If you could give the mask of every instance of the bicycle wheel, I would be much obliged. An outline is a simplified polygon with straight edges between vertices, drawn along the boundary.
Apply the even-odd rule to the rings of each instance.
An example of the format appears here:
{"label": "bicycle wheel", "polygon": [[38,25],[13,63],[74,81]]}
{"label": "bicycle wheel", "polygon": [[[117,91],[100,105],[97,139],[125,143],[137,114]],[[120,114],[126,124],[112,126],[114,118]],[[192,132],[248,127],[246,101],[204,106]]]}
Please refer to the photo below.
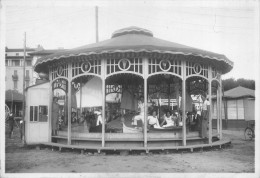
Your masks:
{"label": "bicycle wheel", "polygon": [[251,128],[247,127],[245,130],[244,136],[245,134],[245,140],[252,140],[253,136],[253,130]]}

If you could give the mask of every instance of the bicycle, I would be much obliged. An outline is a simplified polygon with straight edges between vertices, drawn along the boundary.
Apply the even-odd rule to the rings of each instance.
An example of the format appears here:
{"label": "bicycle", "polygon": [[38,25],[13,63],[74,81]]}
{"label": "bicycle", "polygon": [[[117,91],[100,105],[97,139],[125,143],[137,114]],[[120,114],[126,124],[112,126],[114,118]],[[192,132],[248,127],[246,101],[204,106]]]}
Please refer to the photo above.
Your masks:
{"label": "bicycle", "polygon": [[245,140],[253,140],[251,139],[255,138],[255,130],[254,132],[255,128],[254,130],[255,126],[255,122],[253,121],[250,122],[249,120],[247,123],[247,127],[246,127],[244,132]]}

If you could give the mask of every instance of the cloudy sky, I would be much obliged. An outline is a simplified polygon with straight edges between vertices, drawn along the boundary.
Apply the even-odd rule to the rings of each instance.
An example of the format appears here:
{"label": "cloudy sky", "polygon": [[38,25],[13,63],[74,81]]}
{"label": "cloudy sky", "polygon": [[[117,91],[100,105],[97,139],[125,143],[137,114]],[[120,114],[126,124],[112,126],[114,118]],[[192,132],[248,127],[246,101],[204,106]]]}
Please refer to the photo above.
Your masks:
{"label": "cloudy sky", "polygon": [[[168,1],[143,1],[139,3],[136,1],[124,1],[124,3],[117,1],[113,1],[110,3],[98,3],[99,11],[99,41],[111,38],[111,34],[116,30],[130,26],[136,26],[148,29],[152,31],[155,37],[186,45],[218,53],[224,54],[235,63],[232,71],[224,76],[225,79],[231,77],[236,78],[256,79],[257,74],[256,71],[258,62],[257,49],[258,31],[257,27],[258,23],[257,8],[255,1],[229,1],[216,1],[210,4],[205,1],[197,1],[193,3],[186,1],[183,3],[171,3]],[[95,43],[95,4],[89,1],[74,3],[70,1],[64,1],[67,3],[55,3],[52,1],[47,1],[50,3],[14,3],[4,4],[5,16],[5,43],[8,48],[23,48],[23,35],[25,31],[27,35],[27,46],[34,48],[39,44],[46,49],[56,49],[60,47],[68,49],[91,43]]]}

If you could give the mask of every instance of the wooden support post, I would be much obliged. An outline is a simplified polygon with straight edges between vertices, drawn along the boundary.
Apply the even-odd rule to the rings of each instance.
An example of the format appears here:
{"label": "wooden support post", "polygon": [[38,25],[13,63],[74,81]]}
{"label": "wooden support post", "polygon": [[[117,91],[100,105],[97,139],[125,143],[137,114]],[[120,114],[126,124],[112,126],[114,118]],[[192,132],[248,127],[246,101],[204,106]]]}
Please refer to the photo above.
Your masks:
{"label": "wooden support post", "polygon": [[68,115],[67,113],[68,119],[67,118],[68,124],[68,135],[67,135],[68,137],[67,140],[68,138],[67,143],[69,145],[71,145],[71,98],[72,98],[71,94],[72,94],[71,90],[72,74],[72,67],[71,63],[69,63],[68,68],[68,109],[67,107]]}
{"label": "wooden support post", "polygon": [[182,125],[183,123],[182,130],[182,134],[183,138],[182,142],[183,146],[186,146],[186,112],[185,114],[186,106],[186,79],[186,65],[184,60],[182,63],[182,74],[183,78],[182,83],[182,100],[181,98],[182,104]]}

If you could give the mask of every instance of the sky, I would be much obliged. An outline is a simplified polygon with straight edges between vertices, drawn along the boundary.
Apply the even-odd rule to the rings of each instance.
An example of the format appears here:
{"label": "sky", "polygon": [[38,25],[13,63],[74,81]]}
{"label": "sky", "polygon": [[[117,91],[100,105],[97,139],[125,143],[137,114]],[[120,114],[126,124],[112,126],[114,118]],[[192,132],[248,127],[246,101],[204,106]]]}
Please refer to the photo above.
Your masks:
{"label": "sky", "polygon": [[[239,3],[226,3],[220,0],[215,3],[204,3],[207,1],[198,1],[192,4],[188,1],[181,3],[171,3],[168,1],[160,1],[161,3],[157,1],[141,1],[141,3],[124,1],[129,3],[115,3],[118,1],[110,1],[114,3],[98,3],[99,41],[110,39],[113,32],[119,29],[131,26],[137,26],[152,31],[155,37],[197,48],[226,55],[230,60],[234,62],[234,67],[232,71],[222,77],[225,78],[235,78],[256,79],[259,59],[257,46],[259,38],[258,33],[258,6],[252,1],[236,1]],[[5,14],[5,45],[9,48],[23,48],[24,31],[26,34],[27,38],[26,41],[27,47],[35,48],[38,44],[42,45],[45,49],[57,49],[61,47],[67,49],[77,47],[95,42],[95,4],[90,3],[66,3],[51,3],[47,4],[27,3],[10,3],[4,6]]]}

